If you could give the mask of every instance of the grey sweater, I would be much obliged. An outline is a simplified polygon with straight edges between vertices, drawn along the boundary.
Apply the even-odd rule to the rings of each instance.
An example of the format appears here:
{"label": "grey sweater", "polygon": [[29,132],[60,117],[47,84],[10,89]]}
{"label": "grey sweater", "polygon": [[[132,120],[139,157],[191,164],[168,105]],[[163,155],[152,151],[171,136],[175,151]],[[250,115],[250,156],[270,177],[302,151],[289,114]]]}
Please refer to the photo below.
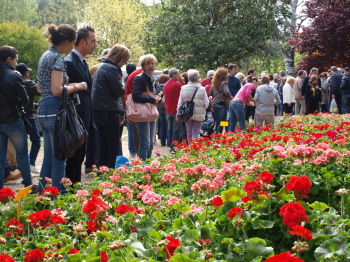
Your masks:
{"label": "grey sweater", "polygon": [[274,114],[274,105],[280,104],[280,102],[281,102],[279,97],[278,92],[274,87],[269,86],[265,84],[258,87],[255,94],[254,99],[257,103],[256,110],[255,112],[261,114],[269,115]]}

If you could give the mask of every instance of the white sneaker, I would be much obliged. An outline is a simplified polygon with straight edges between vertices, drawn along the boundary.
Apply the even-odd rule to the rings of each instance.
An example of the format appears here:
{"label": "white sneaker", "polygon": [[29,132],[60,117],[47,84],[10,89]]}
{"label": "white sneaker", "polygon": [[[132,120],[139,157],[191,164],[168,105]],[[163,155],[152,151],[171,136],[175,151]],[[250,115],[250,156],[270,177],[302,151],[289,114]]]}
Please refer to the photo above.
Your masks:
{"label": "white sneaker", "polygon": [[34,165],[30,165],[30,171],[31,173],[40,174],[40,172]]}

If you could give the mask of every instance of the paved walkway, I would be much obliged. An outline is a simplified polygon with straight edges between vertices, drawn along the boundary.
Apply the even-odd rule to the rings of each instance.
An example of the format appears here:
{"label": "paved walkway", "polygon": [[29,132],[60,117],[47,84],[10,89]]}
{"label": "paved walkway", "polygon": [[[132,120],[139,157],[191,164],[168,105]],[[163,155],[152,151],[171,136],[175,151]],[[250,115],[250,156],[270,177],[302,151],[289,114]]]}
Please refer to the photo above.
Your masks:
{"label": "paved walkway", "polygon": [[[128,137],[126,128],[124,128],[124,130],[122,138],[122,143],[124,155],[125,157],[129,158],[128,143]],[[21,189],[23,188],[23,185],[21,184],[22,178],[19,178],[19,179],[6,182],[4,186],[8,187],[14,190]],[[154,146],[153,152],[157,151],[157,150],[161,151],[162,154],[168,154],[169,152],[169,148],[165,146],[160,146],[159,140]],[[39,171],[40,169],[42,164],[43,156],[43,142],[42,140],[42,144],[36,163],[36,167]],[[32,177],[33,183],[37,185],[38,183],[39,174],[36,174],[32,173]],[[82,168],[83,175],[82,179],[83,183],[90,178],[84,173],[84,165]]]}

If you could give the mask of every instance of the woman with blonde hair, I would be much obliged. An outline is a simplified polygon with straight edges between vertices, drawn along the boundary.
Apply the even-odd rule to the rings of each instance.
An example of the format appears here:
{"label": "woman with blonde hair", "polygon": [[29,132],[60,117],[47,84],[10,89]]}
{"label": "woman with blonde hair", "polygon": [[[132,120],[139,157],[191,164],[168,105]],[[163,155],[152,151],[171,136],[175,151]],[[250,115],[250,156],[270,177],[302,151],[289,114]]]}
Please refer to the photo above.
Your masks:
{"label": "woman with blonde hair", "polygon": [[106,57],[101,60],[102,62],[94,75],[94,79],[92,89],[92,107],[94,120],[97,128],[99,143],[99,158],[98,162],[99,166],[106,166],[113,169],[115,166],[116,156],[122,155],[122,151],[120,137],[120,129],[121,118],[124,118],[125,114],[121,99],[125,92],[125,88],[123,83],[121,67],[126,64],[130,56],[130,52],[128,48],[120,44],[116,44],[111,48]]}
{"label": "woman with blonde hair", "polygon": [[212,81],[212,86],[210,90],[210,96],[212,97],[213,111],[213,115],[215,122],[215,126],[214,131],[217,133],[222,133],[223,127],[219,125],[221,121],[226,121],[227,117],[227,111],[228,109],[225,104],[225,100],[232,99],[231,93],[230,93],[228,85],[228,71],[225,67],[221,67],[216,70],[216,72]]}
{"label": "woman with blonde hair", "polygon": [[[158,105],[161,101],[161,97],[157,95],[156,96],[148,95],[155,92],[156,88],[157,81],[157,77],[155,74],[156,67],[158,62],[155,56],[151,54],[147,55],[143,56],[140,62],[143,72],[135,77],[133,84],[132,91],[132,98],[134,102],[141,103],[149,103]],[[140,143],[139,148],[139,156],[144,162],[151,157],[153,148],[155,132],[156,125],[156,121],[151,121],[147,122],[135,122],[139,138]]]}
{"label": "woman with blonde hair", "polygon": [[38,86],[41,97],[38,105],[37,116],[40,125],[42,129],[44,140],[44,157],[40,174],[41,180],[39,187],[39,193],[45,186],[46,182],[45,177],[52,178],[52,185],[63,191],[64,187],[62,186],[61,181],[65,176],[65,164],[66,160],[61,160],[57,159],[54,153],[54,141],[55,121],[56,115],[59,111],[61,107],[61,97],[64,85],[67,89],[67,94],[81,90],[87,90],[87,83],[83,82],[79,83],[68,83],[68,77],[66,73],[65,63],[62,54],[69,54],[73,48],[76,38],[76,31],[71,25],[63,24],[58,26],[50,24],[47,28],[47,32],[49,36],[49,40],[52,44],[50,48],[42,55],[39,61],[37,74]]}
{"label": "woman with blonde hair", "polygon": [[295,78],[293,77],[288,77],[286,80],[286,82],[283,87],[283,106],[285,114],[292,114],[294,105],[295,103],[295,98],[293,86],[295,81]]}

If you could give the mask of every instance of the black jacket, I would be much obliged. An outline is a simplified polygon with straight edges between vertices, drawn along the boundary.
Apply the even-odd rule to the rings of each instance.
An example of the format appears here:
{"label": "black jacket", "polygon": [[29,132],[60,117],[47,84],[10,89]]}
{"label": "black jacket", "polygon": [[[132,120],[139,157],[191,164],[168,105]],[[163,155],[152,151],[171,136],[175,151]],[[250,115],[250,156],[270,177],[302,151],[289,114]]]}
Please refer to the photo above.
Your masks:
{"label": "black jacket", "polygon": [[[79,96],[80,101],[80,105],[76,105],[76,109],[84,124],[88,131],[90,129],[92,114],[91,94],[92,80],[88,68],[84,66],[84,65],[77,54],[72,52],[65,57],[66,72],[69,78],[69,83],[74,83],[87,82],[87,90],[80,90],[76,92]],[[71,98],[74,96],[74,93],[70,94]]]}
{"label": "black jacket", "polygon": [[94,80],[92,86],[92,107],[93,111],[99,111],[101,112],[106,111],[119,112],[120,108],[120,102],[118,102],[119,98],[123,96],[125,92],[125,87],[122,80],[122,73],[120,67],[108,59],[103,57],[102,63],[98,68],[94,76]]}
{"label": "black jacket", "polygon": [[350,94],[350,74],[345,75],[342,79],[342,82],[340,87],[342,95],[343,94]]}
{"label": "black jacket", "polygon": [[150,103],[155,104],[156,100],[153,96],[144,95],[143,93],[148,91],[147,90],[147,85],[149,90],[152,93],[154,93],[153,86],[151,79],[145,72],[143,72],[135,77],[134,79],[132,91],[132,97],[135,102],[142,103]]}
{"label": "black jacket", "polygon": [[17,121],[20,117],[19,111],[18,107],[21,107],[25,105],[29,102],[28,98],[23,81],[19,73],[16,72],[12,66],[6,63],[1,62],[0,67],[0,124],[8,124]]}
{"label": "black jacket", "polygon": [[338,72],[334,72],[332,76],[331,76],[329,81],[331,86],[331,94],[333,95],[342,93],[340,88],[342,81],[343,76],[339,73]]}
{"label": "black jacket", "polygon": [[[309,84],[310,76],[306,76],[303,80],[302,86],[301,89],[301,94],[302,96],[306,96],[306,86]],[[318,78],[318,86],[322,87],[321,86],[321,80],[322,79]]]}

